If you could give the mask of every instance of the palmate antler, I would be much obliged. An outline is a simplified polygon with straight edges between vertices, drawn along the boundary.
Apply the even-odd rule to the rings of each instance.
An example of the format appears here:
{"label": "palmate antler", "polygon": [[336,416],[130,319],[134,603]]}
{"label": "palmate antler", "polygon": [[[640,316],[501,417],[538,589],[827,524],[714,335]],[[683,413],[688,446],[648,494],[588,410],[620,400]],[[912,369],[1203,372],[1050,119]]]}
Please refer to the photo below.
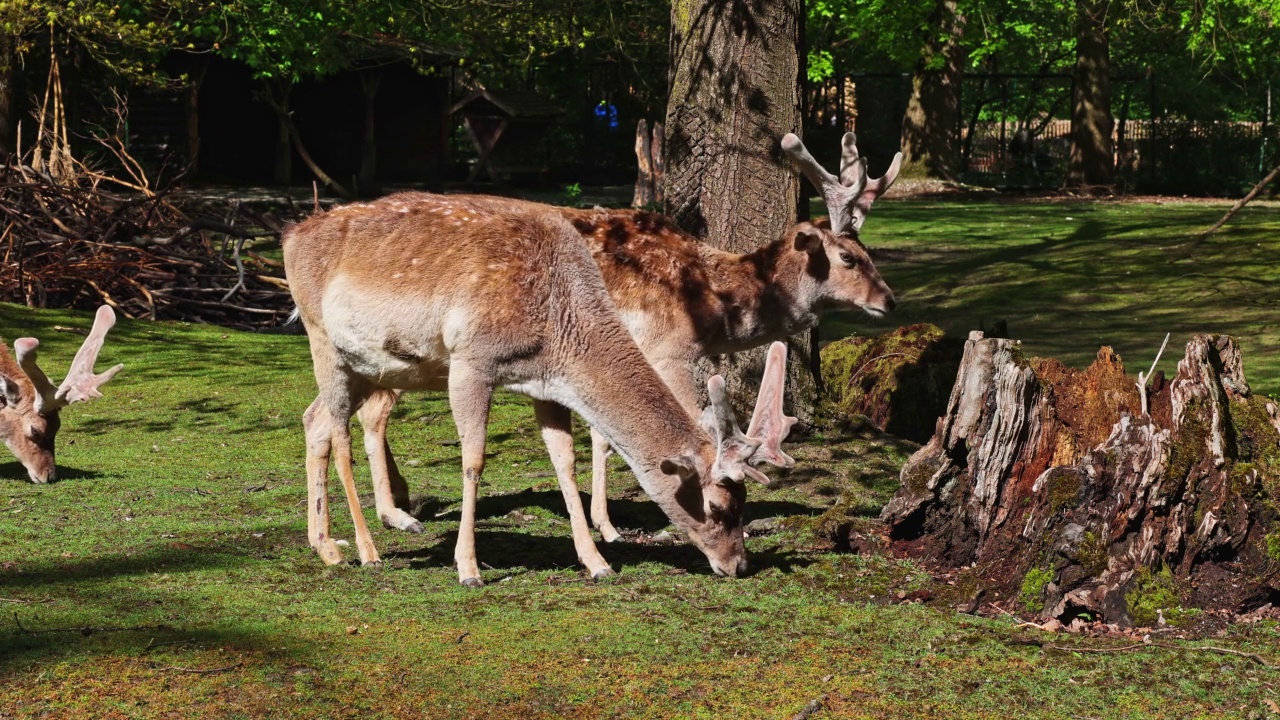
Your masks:
{"label": "palmate antler", "polygon": [[762,439],[762,443],[749,460],[754,465],[764,462],[782,468],[794,467],[795,460],[781,450],[781,443],[788,435],[792,427],[798,422],[798,418],[785,415],[783,411],[783,391],[785,383],[787,348],[784,342],[774,342],[769,350],[757,402],[746,434],[750,437]]}
{"label": "palmate antler", "polygon": [[789,133],[782,138],[781,147],[794,166],[804,174],[822,195],[828,211],[833,232],[840,234],[855,233],[860,230],[876,198],[886,192],[896,179],[901,166],[902,153],[896,153],[890,167],[881,178],[869,179],[865,159],[860,156],[856,146],[856,135],[849,131],[842,138],[842,154],[839,177],[832,175],[816,161],[796,135]]}
{"label": "palmate antler", "polygon": [[93,326],[88,336],[76,354],[66,377],[57,389],[37,364],[38,340],[30,337],[17,339],[14,343],[18,363],[31,381],[36,391],[35,408],[39,414],[44,415],[54,412],[69,404],[102,396],[99,388],[114,377],[124,366],[120,363],[100,374],[94,375],[93,367],[104,343],[107,332],[114,326],[116,319],[114,312],[109,306],[104,305],[98,309]]}
{"label": "palmate antler", "polygon": [[752,466],[764,462],[783,468],[794,467],[794,460],[781,450],[781,444],[797,420],[782,413],[787,348],[784,342],[774,342],[770,348],[750,426],[745,434],[740,430],[728,399],[723,377],[716,375],[708,380],[709,405],[703,413],[701,424],[717,442],[719,450],[713,476],[740,482],[749,477],[768,487],[772,480]]}

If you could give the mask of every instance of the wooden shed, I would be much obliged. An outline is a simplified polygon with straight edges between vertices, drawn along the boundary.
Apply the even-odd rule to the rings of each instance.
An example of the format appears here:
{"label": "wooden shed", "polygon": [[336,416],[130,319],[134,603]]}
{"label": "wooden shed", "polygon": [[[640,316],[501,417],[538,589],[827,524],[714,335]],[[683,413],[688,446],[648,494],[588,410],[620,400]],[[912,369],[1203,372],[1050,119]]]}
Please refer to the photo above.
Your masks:
{"label": "wooden shed", "polygon": [[548,169],[538,153],[539,143],[551,125],[564,112],[544,96],[532,91],[494,90],[474,90],[453,106],[452,113],[462,118],[479,157],[467,177],[467,183],[473,183],[483,170],[494,183],[502,183],[505,176],[520,174],[542,174]]}

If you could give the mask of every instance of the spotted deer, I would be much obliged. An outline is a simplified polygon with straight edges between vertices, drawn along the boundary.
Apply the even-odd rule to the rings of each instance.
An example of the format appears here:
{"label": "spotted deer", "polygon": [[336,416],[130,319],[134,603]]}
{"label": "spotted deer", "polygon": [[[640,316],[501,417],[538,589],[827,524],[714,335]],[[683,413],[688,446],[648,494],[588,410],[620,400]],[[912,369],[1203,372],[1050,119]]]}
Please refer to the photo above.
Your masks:
{"label": "spotted deer", "polygon": [[[716,573],[735,577],[747,569],[741,524],[747,476],[763,477],[747,463],[762,447],[777,448],[786,418],[759,423],[761,437],[748,437],[738,429],[718,376],[707,383],[712,403],[699,420],[685,410],[637,347],[616,312],[582,237],[567,220],[536,206],[461,206],[440,196],[408,192],[371,202],[347,205],[310,218],[287,230],[282,238],[286,276],[308,334],[319,395],[305,413],[309,541],[326,563],[341,562],[341,554],[331,535],[327,489],[330,455],[346,493],[362,564],[380,561],[357,498],[351,466],[350,416],[360,408],[385,422],[397,390],[446,389],[461,445],[463,496],[455,559],[461,584],[481,586],[474,544],[477,487],[483,470],[487,417],[494,389],[503,386],[530,396],[569,511],[575,550],[593,577],[612,573],[594,545],[574,480],[570,410],[579,413],[626,459],[649,495],[705,555]],[[781,407],[781,371],[762,390],[762,414]],[[372,473],[385,478],[388,471],[382,443],[369,449]]]}
{"label": "spotted deer", "polygon": [[[858,308],[875,317],[894,308],[895,296],[879,274],[858,235],[875,200],[892,186],[902,162],[899,152],[882,178],[870,178],[852,132],[843,137],[839,177],[829,173],[814,159],[797,136],[788,133],[780,142],[784,153],[821,193],[830,218],[815,223],[801,222],[772,243],[745,255],[722,251],[683,232],[670,219],[659,214],[630,210],[586,210],[555,208],[493,196],[421,196],[416,200],[458,214],[512,207],[552,209],[568,219],[579,232],[601,272],[606,287],[622,321],[645,356],[688,413],[697,413],[699,398],[692,371],[694,359],[757,347],[815,326],[823,308]],[[386,526],[420,533],[422,525],[405,511],[410,493],[388,453],[387,474],[374,473],[378,515]],[[607,543],[620,538],[608,517],[606,501],[606,460],[610,447],[604,435],[593,430],[591,519]],[[375,416],[377,407],[388,414],[394,398],[361,411],[368,452],[387,452],[384,434],[387,418]]]}
{"label": "spotted deer", "polygon": [[14,342],[13,356],[0,344],[0,433],[6,445],[25,468],[31,481],[40,484],[56,481],[55,440],[61,425],[60,410],[70,404],[101,397],[100,387],[110,380],[124,367],[121,363],[100,374],[94,374],[94,367],[107,333],[116,322],[115,314],[109,306],[98,308],[91,331],[74,357],[66,378],[56,389],[37,363],[38,340],[30,337],[20,338]]}

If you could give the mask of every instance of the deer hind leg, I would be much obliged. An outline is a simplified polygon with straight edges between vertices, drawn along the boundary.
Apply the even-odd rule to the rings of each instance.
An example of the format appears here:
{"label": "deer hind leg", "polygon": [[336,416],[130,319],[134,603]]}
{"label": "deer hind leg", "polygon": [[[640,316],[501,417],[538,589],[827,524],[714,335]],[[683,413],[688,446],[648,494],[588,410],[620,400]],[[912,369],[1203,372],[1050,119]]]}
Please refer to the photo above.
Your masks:
{"label": "deer hind leg", "polygon": [[455,557],[460,583],[468,587],[482,587],[475,550],[476,505],[479,482],[484,469],[487,422],[493,390],[493,383],[488,377],[457,361],[450,366],[448,378],[448,390],[451,409],[459,435],[462,456],[463,488],[461,515]]}
{"label": "deer hind leg", "polygon": [[328,469],[331,449],[330,430],[330,417],[321,398],[317,397],[304,413],[303,419],[306,441],[306,463],[308,496],[307,513],[309,542],[326,564],[337,564],[342,562],[342,553],[330,535],[330,519],[328,503]]}
{"label": "deer hind leg", "polygon": [[[424,532],[421,523],[401,508],[408,505],[407,486],[395,467],[386,436],[387,424],[397,396],[392,390],[376,390],[364,403],[358,412],[363,428],[365,449],[368,457],[372,479],[377,513],[384,526],[415,533]],[[396,479],[399,479],[399,491],[405,497],[402,504],[397,498]]]}
{"label": "deer hind leg", "polygon": [[573,440],[571,432],[571,418],[569,410],[555,403],[534,400],[535,413],[564,497],[569,516],[575,548],[579,559],[596,580],[615,573],[598,551],[590,532],[574,475],[575,471]]}
{"label": "deer hind leg", "polygon": [[621,536],[608,518],[607,502],[607,459],[612,450],[609,441],[593,427],[591,431],[592,447],[592,476],[591,517],[592,523],[599,531],[604,542],[616,542]]}

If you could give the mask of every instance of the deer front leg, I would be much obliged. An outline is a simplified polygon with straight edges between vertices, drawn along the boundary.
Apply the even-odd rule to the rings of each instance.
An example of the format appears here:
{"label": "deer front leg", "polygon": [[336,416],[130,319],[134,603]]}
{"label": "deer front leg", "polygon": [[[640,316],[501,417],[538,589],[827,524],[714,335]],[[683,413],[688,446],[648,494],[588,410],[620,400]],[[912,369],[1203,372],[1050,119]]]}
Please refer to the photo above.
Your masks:
{"label": "deer front leg", "polygon": [[[358,412],[363,428],[365,448],[369,461],[377,512],[384,526],[415,533],[423,533],[423,527],[419,521],[400,508],[408,505],[407,486],[395,467],[386,436],[387,424],[397,396],[393,391],[377,390],[367,399]],[[395,482],[399,480],[399,490],[404,496],[403,504],[396,499],[397,488]]]}
{"label": "deer front leg", "polygon": [[570,413],[568,409],[556,403],[534,400],[535,413],[564,497],[570,520],[575,549],[579,559],[596,580],[615,573],[598,551],[591,535],[575,479],[575,463]]}
{"label": "deer front leg", "polygon": [[607,457],[612,452],[610,443],[593,427],[591,431],[592,447],[592,481],[591,514],[592,523],[599,531],[604,542],[616,542],[621,536],[609,520],[607,508]]}
{"label": "deer front leg", "polygon": [[484,584],[480,578],[475,548],[476,505],[479,481],[483,472],[488,415],[494,386],[486,376],[471,369],[465,363],[455,362],[449,369],[448,388],[451,410],[458,430],[461,448],[463,476],[463,492],[461,514],[455,557],[460,583],[468,587],[480,587]]}
{"label": "deer front leg", "polygon": [[318,396],[304,413],[303,420],[306,442],[306,465],[308,496],[307,513],[309,542],[326,564],[332,565],[342,563],[342,553],[330,535],[330,520],[328,504],[328,470],[331,446],[330,437],[330,418],[321,400]]}

